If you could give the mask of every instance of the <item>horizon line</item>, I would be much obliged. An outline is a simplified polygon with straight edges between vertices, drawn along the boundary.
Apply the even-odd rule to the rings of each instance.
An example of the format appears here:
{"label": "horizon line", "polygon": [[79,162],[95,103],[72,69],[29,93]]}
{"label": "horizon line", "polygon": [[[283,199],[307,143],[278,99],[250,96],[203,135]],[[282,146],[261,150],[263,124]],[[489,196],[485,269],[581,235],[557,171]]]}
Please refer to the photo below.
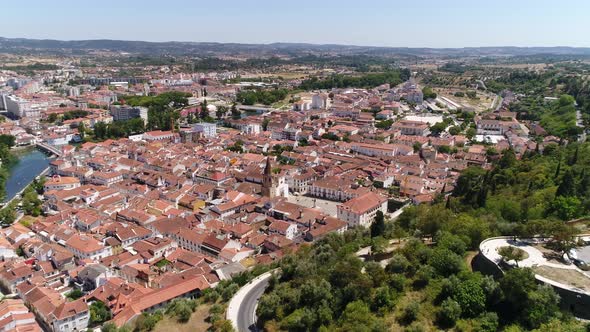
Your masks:
{"label": "horizon line", "polygon": [[383,48],[423,49],[458,49],[481,48],[562,48],[585,49],[590,49],[590,46],[551,45],[521,46],[514,45],[460,46],[437,47],[429,46],[395,46],[373,45],[364,45],[326,42],[322,43],[308,42],[281,41],[267,42],[239,42],[217,41],[193,41],[171,40],[158,40],[124,39],[101,38],[79,39],[67,39],[45,38],[17,37],[10,37],[0,36],[0,38],[9,40],[20,39],[36,41],[80,42],[81,41],[109,41],[132,42],[159,43],[183,43],[206,44],[225,44],[248,45],[261,45],[268,46],[276,44],[284,44],[320,46],[335,46],[358,47]]}

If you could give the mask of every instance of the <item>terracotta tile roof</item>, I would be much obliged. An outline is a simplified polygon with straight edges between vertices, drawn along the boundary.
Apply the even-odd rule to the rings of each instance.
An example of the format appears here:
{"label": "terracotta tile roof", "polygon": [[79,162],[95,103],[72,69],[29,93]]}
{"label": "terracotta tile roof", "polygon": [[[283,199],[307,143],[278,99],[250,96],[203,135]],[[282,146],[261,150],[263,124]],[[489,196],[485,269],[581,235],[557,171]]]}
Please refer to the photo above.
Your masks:
{"label": "terracotta tile roof", "polygon": [[360,196],[352,199],[338,206],[338,207],[352,212],[359,215],[363,214],[372,209],[382,204],[388,200],[380,195],[373,192],[370,192]]}
{"label": "terracotta tile roof", "polygon": [[69,302],[65,302],[59,306],[58,306],[53,314],[56,319],[60,320],[77,315],[78,314],[88,311],[88,306],[84,300],[84,299],[80,298],[80,299],[73,301]]}

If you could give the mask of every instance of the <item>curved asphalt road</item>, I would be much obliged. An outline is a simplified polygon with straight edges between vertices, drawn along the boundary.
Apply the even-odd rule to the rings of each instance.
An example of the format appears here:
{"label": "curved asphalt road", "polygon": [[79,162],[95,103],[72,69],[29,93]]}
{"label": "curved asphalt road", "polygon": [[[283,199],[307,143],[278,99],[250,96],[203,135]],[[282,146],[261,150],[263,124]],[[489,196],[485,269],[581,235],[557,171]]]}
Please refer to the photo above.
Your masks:
{"label": "curved asphalt road", "polygon": [[269,283],[273,270],[259,276],[243,287],[238,291],[230,301],[227,312],[227,319],[231,321],[234,328],[239,332],[249,332],[258,331],[256,324],[256,310],[258,301],[263,294]]}
{"label": "curved asphalt road", "polygon": [[269,279],[265,279],[257,284],[246,296],[244,300],[240,306],[238,310],[238,332],[247,331],[257,331],[256,324],[257,317],[256,316],[256,310],[258,301],[263,294],[265,290],[269,283]]}

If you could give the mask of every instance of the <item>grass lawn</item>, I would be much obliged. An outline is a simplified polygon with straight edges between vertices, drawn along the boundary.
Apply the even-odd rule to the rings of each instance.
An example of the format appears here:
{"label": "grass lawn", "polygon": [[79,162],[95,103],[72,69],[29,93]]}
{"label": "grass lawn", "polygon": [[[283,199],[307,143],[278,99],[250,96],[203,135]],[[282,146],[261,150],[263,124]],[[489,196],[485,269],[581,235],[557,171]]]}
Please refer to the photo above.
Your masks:
{"label": "grass lawn", "polygon": [[181,323],[177,322],[176,318],[165,315],[163,319],[159,322],[158,322],[152,332],[184,332],[203,331],[207,331],[212,325],[205,321],[208,318],[210,305],[208,304],[200,304],[192,315],[190,319],[187,323]]}
{"label": "grass lawn", "polygon": [[545,266],[538,266],[533,268],[534,272],[539,275],[561,283],[569,285],[588,291],[590,291],[590,278],[586,276],[580,272],[576,270],[566,269],[562,269]]}

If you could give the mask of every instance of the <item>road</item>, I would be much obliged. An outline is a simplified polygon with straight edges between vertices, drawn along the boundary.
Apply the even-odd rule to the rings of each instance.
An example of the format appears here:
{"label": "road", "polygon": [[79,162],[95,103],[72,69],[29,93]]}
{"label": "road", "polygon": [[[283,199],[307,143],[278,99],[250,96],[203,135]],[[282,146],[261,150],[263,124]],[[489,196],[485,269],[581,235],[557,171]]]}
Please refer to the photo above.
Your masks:
{"label": "road", "polygon": [[229,303],[227,311],[227,319],[231,321],[234,328],[239,332],[258,331],[256,324],[256,310],[258,301],[263,294],[269,283],[271,275],[275,271],[270,271],[259,276],[243,287],[236,293]]}

